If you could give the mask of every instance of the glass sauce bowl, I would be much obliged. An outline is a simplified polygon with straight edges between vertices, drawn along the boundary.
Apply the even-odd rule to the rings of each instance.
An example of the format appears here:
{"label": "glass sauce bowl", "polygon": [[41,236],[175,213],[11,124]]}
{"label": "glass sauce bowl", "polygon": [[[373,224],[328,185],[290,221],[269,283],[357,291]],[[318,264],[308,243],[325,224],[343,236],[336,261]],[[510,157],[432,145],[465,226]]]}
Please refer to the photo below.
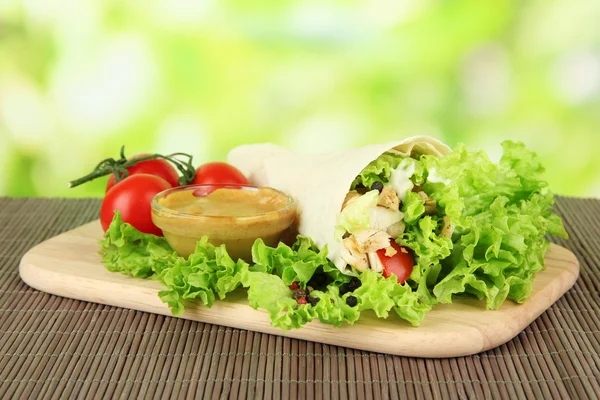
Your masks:
{"label": "glass sauce bowl", "polygon": [[244,185],[220,185],[192,185],[168,189],[156,195],[152,202],[152,219],[155,225],[160,228],[171,247],[181,256],[186,257],[193,253],[197,242],[204,236],[208,236],[208,241],[216,247],[224,243],[229,254],[234,260],[240,258],[251,262],[251,249],[255,239],[260,238],[269,246],[276,246],[282,235],[295,222],[297,210],[294,200],[288,195],[273,188]]}

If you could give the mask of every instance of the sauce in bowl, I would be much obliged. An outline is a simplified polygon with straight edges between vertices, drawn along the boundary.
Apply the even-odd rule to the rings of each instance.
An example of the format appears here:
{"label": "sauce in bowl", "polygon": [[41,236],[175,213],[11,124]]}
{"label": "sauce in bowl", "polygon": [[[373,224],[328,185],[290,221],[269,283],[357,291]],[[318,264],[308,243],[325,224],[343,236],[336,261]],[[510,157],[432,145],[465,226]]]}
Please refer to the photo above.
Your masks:
{"label": "sauce in bowl", "polygon": [[250,262],[252,245],[257,238],[261,238],[268,246],[276,246],[283,232],[291,226],[296,217],[296,206],[292,198],[284,193],[271,188],[239,185],[194,185],[169,189],[160,193],[152,200],[152,220],[163,232],[166,239],[174,250],[180,255],[186,257],[194,251],[197,241],[206,235],[210,243],[216,246],[225,244],[229,254],[235,261],[238,257]]}

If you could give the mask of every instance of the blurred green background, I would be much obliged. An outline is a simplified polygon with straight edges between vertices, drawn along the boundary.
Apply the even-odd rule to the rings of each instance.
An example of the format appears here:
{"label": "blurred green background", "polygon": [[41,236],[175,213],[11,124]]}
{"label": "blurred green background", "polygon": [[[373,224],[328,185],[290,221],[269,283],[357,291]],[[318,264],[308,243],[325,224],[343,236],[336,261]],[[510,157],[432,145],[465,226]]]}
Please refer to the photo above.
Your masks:
{"label": "blurred green background", "polygon": [[117,155],[123,143],[128,153],[187,151],[199,162],[224,159],[228,149],[238,144],[269,141],[303,151],[315,152],[392,140],[415,134],[430,134],[452,145],[462,142],[498,157],[502,139],[520,139],[543,158],[552,190],[565,195],[600,196],[600,37],[598,0],[508,1],[376,0],[372,1],[318,0],[288,1],[197,0],[118,1],[0,0],[0,196],[102,196],[105,180],[68,190],[65,182],[86,174],[101,158]]}

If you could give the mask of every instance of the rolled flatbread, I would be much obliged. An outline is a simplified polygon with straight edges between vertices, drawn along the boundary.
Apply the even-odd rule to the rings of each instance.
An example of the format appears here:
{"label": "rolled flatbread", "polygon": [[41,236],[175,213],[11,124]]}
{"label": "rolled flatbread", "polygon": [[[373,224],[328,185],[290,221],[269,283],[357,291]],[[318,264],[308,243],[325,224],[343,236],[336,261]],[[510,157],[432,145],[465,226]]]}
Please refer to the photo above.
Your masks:
{"label": "rolled flatbread", "polygon": [[392,150],[407,155],[414,151],[424,154],[443,156],[452,151],[449,147],[436,139],[425,136],[416,136],[399,141],[319,154],[299,154],[272,144],[253,144],[236,147],[229,152],[227,162],[241,170],[254,185],[272,187],[288,194],[294,198],[298,206],[298,232],[302,235],[310,237],[320,248],[327,245],[329,259],[343,272],[347,273],[346,264],[341,254],[343,244],[335,239],[335,227],[345,199],[354,180],[368,164],[384,153]]}

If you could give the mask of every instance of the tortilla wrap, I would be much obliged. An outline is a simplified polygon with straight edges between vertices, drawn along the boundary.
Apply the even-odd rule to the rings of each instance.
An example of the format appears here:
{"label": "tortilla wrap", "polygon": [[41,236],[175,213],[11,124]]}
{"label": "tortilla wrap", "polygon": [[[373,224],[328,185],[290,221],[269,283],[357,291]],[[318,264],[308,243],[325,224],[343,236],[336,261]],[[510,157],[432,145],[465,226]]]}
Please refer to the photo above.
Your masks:
{"label": "tortilla wrap", "polygon": [[269,186],[284,192],[293,197],[298,205],[298,232],[302,235],[310,237],[320,249],[327,244],[328,250],[328,257],[340,271],[346,273],[346,263],[341,257],[342,244],[334,239],[335,226],[345,198],[355,177],[371,162],[387,151],[393,149],[408,155],[413,150],[426,154],[441,156],[448,154],[452,149],[432,137],[418,136],[395,142],[373,145],[321,154],[299,154],[272,144],[253,144],[236,147],[229,152],[227,162],[241,170],[252,183],[258,186]]}

